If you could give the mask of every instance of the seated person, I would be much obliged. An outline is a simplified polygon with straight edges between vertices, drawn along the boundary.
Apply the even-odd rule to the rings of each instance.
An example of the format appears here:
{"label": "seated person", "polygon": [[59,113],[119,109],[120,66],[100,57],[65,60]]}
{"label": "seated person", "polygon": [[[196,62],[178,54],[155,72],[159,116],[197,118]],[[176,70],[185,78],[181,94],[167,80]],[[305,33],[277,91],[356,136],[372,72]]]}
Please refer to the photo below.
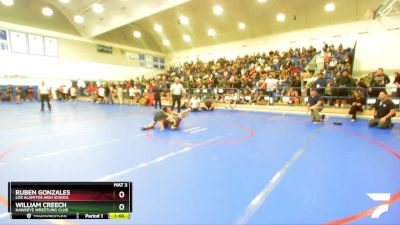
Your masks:
{"label": "seated person", "polygon": [[181,99],[181,104],[180,108],[185,109],[189,107],[189,101],[185,95],[183,95]]}
{"label": "seated person", "polygon": [[300,98],[298,96],[298,92],[296,91],[292,88],[290,88],[287,94],[288,98],[289,96],[289,100],[288,104],[299,104],[300,102]]}
{"label": "seated person", "polygon": [[205,105],[202,107],[202,110],[207,111],[213,111],[214,109],[213,102],[211,98],[209,97],[207,97],[203,104]]}
{"label": "seated person", "polygon": [[225,95],[224,100],[225,104],[226,102],[225,108],[229,109],[227,108],[233,109],[235,107],[236,103],[235,97],[233,93],[232,92],[229,92]]}
{"label": "seated person", "polygon": [[379,94],[378,98],[376,102],[373,106],[373,118],[369,120],[369,126],[372,127],[378,126],[376,127],[380,128],[388,128],[392,127],[391,118],[395,116],[396,114],[396,107],[395,105],[388,97],[386,90],[381,90]]}
{"label": "seated person", "polygon": [[260,96],[257,100],[257,105],[267,105],[267,102],[264,96]]}
{"label": "seated person", "polygon": [[201,110],[200,105],[201,102],[198,96],[197,95],[193,95],[193,96],[190,100],[190,104],[189,108],[193,111],[199,111]]}
{"label": "seated person", "polygon": [[307,111],[310,112],[311,112],[312,122],[317,123],[318,123],[324,120],[325,115],[320,115],[320,113],[323,109],[323,102],[321,96],[319,95],[318,94],[315,88],[313,88],[312,90],[311,88],[310,94],[308,97]]}
{"label": "seated person", "polygon": [[352,120],[350,121],[354,122],[356,119],[356,115],[357,111],[363,112],[363,106],[365,102],[364,98],[360,90],[356,90],[353,92],[351,108],[349,112],[347,113],[350,115],[352,115]]}

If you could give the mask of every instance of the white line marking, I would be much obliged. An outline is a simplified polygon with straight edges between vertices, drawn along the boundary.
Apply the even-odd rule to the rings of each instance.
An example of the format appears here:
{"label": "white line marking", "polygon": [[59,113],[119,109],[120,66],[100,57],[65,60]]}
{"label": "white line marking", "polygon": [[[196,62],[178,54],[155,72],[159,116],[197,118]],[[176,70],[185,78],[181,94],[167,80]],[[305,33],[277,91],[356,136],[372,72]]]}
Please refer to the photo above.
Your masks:
{"label": "white line marking", "polygon": [[187,132],[191,132],[190,131],[199,129],[202,127],[196,127],[188,129],[181,131],[185,133]]}
{"label": "white line marking", "polygon": [[111,174],[95,180],[96,181],[107,181],[119,176],[132,172],[141,168],[143,168],[160,162],[165,160],[192,150],[197,147],[199,147],[215,141],[222,138],[224,136],[220,136],[191,146],[189,146],[175,152],[170,153],[163,156],[158,157],[155,159],[140,164],[131,168],[126,169],[122,171]]}
{"label": "white line marking", "polygon": [[192,134],[204,131],[208,130],[208,128],[203,128],[201,129],[189,132],[191,134]]}
{"label": "white line marking", "polygon": [[297,161],[304,152],[309,144],[315,137],[316,133],[321,129],[319,128],[310,135],[304,143],[295,153],[292,157],[272,178],[269,182],[262,190],[250,203],[247,207],[244,213],[238,220],[236,224],[241,225],[246,224],[249,220],[257,211],[271,193],[279,183],[280,181],[288,171],[291,166]]}

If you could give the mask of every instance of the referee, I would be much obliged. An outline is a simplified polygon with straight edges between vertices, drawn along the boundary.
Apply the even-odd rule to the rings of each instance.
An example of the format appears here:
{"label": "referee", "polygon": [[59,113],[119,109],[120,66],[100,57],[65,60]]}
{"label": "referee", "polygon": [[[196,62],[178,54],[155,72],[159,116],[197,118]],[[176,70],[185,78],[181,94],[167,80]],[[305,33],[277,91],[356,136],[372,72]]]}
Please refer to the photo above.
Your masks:
{"label": "referee", "polygon": [[41,85],[39,87],[39,92],[41,103],[41,111],[44,111],[44,101],[48,102],[47,103],[47,105],[50,112],[51,110],[51,106],[49,101],[49,97],[50,93],[49,88],[44,85],[46,84],[42,81]]}
{"label": "referee", "polygon": [[178,113],[180,113],[181,100],[182,94],[186,93],[185,92],[182,83],[181,85],[180,80],[177,76],[175,79],[175,82],[171,85],[170,89],[172,97],[172,105],[171,110],[173,111],[175,103],[176,101],[178,108]]}

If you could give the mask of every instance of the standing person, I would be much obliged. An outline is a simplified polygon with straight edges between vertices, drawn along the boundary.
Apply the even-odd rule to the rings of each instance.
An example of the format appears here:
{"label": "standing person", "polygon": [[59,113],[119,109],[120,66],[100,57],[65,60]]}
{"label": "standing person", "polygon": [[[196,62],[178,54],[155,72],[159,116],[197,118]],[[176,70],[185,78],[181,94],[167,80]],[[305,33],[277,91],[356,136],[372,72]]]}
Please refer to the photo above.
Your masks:
{"label": "standing person", "polygon": [[178,109],[178,114],[180,111],[181,99],[182,95],[182,94],[186,93],[185,92],[183,85],[180,82],[180,80],[177,76],[175,79],[175,82],[171,85],[170,89],[172,97],[172,103],[171,110],[173,111],[176,102]]}
{"label": "standing person", "polygon": [[104,85],[101,85],[98,90],[98,98],[100,102],[98,103],[102,104],[105,104],[105,90],[103,86]]}
{"label": "standing person", "polygon": [[318,123],[322,121],[324,121],[325,116],[324,114],[320,115],[320,113],[323,109],[323,103],[322,99],[320,95],[318,95],[317,91],[313,88],[314,89],[311,89],[309,97],[308,95],[308,100],[307,111],[312,113],[311,114],[312,122],[314,123]]}
{"label": "standing person", "polygon": [[34,97],[34,91],[32,86],[28,86],[26,90],[27,94],[27,100],[32,101],[33,101]]}
{"label": "standing person", "polygon": [[11,86],[12,85],[8,85],[6,89],[6,101],[11,102],[13,102],[13,90]]}
{"label": "standing person", "polygon": [[120,83],[117,87],[117,95],[118,101],[120,105],[123,104],[123,90],[121,85]]}
{"label": "standing person", "polygon": [[49,111],[51,111],[51,106],[49,101],[50,93],[51,95],[50,88],[44,85],[46,84],[42,81],[41,84],[38,89],[40,97],[41,103],[41,111],[44,111],[44,101],[46,101]]}
{"label": "standing person", "polygon": [[396,115],[396,107],[395,105],[388,97],[386,90],[381,90],[379,94],[378,98],[376,102],[373,106],[373,118],[369,120],[369,127],[373,127],[377,126],[379,128],[389,128],[392,126],[391,119],[393,117]]}
{"label": "standing person", "polygon": [[347,100],[346,99],[348,95],[348,87],[350,87],[351,81],[350,77],[348,76],[348,72],[347,70],[343,70],[341,75],[336,78],[335,83],[336,90],[336,94],[339,98],[336,99],[336,102],[335,107],[337,108],[340,106],[342,109],[347,102]]}
{"label": "standing person", "polygon": [[134,93],[135,91],[133,87],[131,85],[128,91],[129,100],[128,104],[131,105],[134,103]]}
{"label": "standing person", "polygon": [[352,115],[352,117],[351,121],[354,122],[356,119],[356,115],[357,111],[363,112],[363,106],[365,101],[363,95],[360,90],[355,90],[353,93],[352,99],[352,103],[350,111],[347,113],[350,115]]}
{"label": "standing person", "polygon": [[4,101],[3,100],[3,91],[1,87],[0,88],[0,102]]}
{"label": "standing person", "polygon": [[78,90],[77,87],[73,85],[70,89],[70,96],[71,96],[69,101],[71,101],[69,102],[73,101],[77,99]]}
{"label": "standing person", "polygon": [[398,97],[400,97],[400,74],[399,72],[395,72],[394,75],[395,75],[394,84],[396,85],[397,89],[395,96]]}
{"label": "standing person", "polygon": [[385,74],[383,68],[378,68],[377,72],[376,72],[371,81],[369,90],[370,96],[375,97],[379,97],[377,96],[381,93],[379,92],[384,89],[386,85],[386,84],[390,83],[390,79],[388,75]]}
{"label": "standing person", "polygon": [[16,104],[20,104],[22,99],[22,88],[20,86],[16,86],[15,90],[16,94],[15,104],[16,102]]}
{"label": "standing person", "polygon": [[154,96],[154,108],[157,109],[157,104],[161,110],[162,107],[161,100],[161,93],[162,89],[160,85],[159,86],[158,82],[155,82],[153,90]]}

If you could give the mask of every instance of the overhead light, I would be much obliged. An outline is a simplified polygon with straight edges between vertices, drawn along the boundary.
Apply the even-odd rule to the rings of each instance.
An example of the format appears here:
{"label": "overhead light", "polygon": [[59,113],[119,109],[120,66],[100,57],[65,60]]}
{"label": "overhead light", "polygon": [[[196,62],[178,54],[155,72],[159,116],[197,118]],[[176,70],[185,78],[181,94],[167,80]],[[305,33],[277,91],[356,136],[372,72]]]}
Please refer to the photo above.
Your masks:
{"label": "overhead light", "polygon": [[10,6],[14,4],[14,0],[1,0],[1,3],[7,6]]}
{"label": "overhead light", "polygon": [[217,32],[213,29],[209,29],[208,31],[208,35],[211,37],[215,37],[216,33]]}
{"label": "overhead light", "polygon": [[99,4],[100,3],[95,3],[94,5],[93,3],[92,9],[95,13],[99,13],[98,14],[103,12],[104,10],[104,9],[103,5]]}
{"label": "overhead light", "polygon": [[239,29],[244,30],[246,26],[245,23],[241,22],[238,24]]}
{"label": "overhead light", "polygon": [[57,0],[62,3],[67,4],[71,1],[69,0]]}
{"label": "overhead light", "polygon": [[185,35],[184,34],[183,39],[185,42],[190,42],[191,41],[191,37],[189,35]]}
{"label": "overhead light", "polygon": [[75,15],[74,17],[74,21],[79,24],[82,24],[85,20],[83,16],[79,15]]}
{"label": "overhead light", "polygon": [[213,7],[213,10],[214,14],[219,15],[221,15],[223,12],[223,8],[219,5],[217,5]]}
{"label": "overhead light", "polygon": [[276,17],[277,21],[281,22],[285,21],[286,17],[285,14],[281,13],[279,13],[279,15],[278,13]]}
{"label": "overhead light", "polygon": [[170,41],[166,39],[165,40],[164,38],[163,43],[165,46],[169,46],[170,45]]}
{"label": "overhead light", "polygon": [[268,0],[258,0],[259,3],[264,3]]}
{"label": "overhead light", "polygon": [[186,25],[190,22],[189,21],[188,17],[184,16],[180,16],[179,19],[179,23],[185,25]]}
{"label": "overhead light", "polygon": [[44,7],[42,10],[42,14],[46,16],[52,16],[54,13],[52,9],[48,7]]}
{"label": "overhead light", "polygon": [[331,12],[335,10],[335,4],[331,2],[332,3],[328,3],[324,6],[326,7],[324,7],[326,12]]}
{"label": "overhead light", "polygon": [[136,38],[140,38],[142,34],[140,34],[142,33],[138,31],[134,31],[133,34],[134,37]]}
{"label": "overhead light", "polygon": [[154,26],[154,30],[158,32],[162,32],[163,31],[163,27],[159,24],[155,24]]}

